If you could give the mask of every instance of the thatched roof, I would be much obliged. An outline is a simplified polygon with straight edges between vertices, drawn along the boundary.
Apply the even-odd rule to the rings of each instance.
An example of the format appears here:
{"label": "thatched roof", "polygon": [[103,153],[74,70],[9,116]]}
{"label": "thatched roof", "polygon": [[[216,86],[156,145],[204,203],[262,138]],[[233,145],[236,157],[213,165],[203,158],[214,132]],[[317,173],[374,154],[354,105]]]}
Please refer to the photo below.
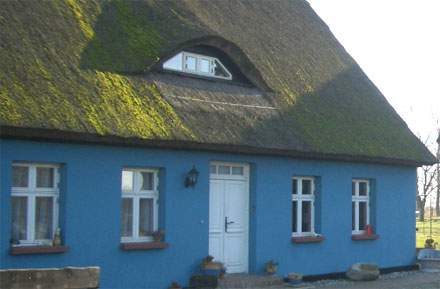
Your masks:
{"label": "thatched roof", "polygon": [[[308,4],[304,0],[278,1],[176,1],[79,1],[73,0],[40,2],[42,1],[0,1],[0,114],[3,137],[24,137],[148,145],[288,155],[303,157],[388,162],[414,165],[434,162],[434,158],[412,133],[382,95],[338,42]],[[159,63],[177,51],[198,44],[213,46],[227,54],[253,85],[252,87],[229,83],[216,82],[162,73],[157,68]]]}

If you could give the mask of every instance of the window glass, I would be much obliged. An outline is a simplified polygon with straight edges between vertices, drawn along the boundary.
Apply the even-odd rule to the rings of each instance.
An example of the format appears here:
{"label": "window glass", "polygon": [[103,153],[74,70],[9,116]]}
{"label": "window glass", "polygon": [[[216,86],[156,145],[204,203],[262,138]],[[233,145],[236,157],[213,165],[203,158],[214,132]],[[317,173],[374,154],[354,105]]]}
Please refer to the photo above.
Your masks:
{"label": "window glass", "polygon": [[150,172],[141,172],[142,180],[142,185],[141,190],[154,190],[154,173]]}
{"label": "window glass", "polygon": [[53,239],[53,198],[51,197],[36,197],[36,206],[35,211],[36,209],[35,228],[35,240],[49,239]]}
{"label": "window glass", "polygon": [[38,188],[53,188],[54,186],[54,168],[42,167],[37,167],[36,170],[37,174],[36,179],[37,177],[36,183]]}
{"label": "window glass", "polygon": [[12,186],[15,187],[28,187],[28,180],[29,168],[24,166],[13,166],[12,169]]}
{"label": "window glass", "polygon": [[359,195],[362,196],[366,196],[367,194],[367,183],[365,182],[359,182]]}
{"label": "window glass", "polygon": [[354,188],[356,192],[352,199],[352,229],[355,233],[359,233],[365,230],[366,225],[369,224],[369,181],[363,180],[353,180],[352,183]]}
{"label": "window glass", "polygon": [[226,78],[231,78],[231,76],[229,72],[220,64],[218,60],[215,60],[214,63],[214,75],[219,77]]}
{"label": "window glass", "polygon": [[356,203],[354,202],[352,202],[352,229],[353,231],[356,230],[356,218],[355,220],[356,216],[355,218],[356,212],[355,214],[356,207]]}
{"label": "window glass", "polygon": [[180,52],[180,53],[171,58],[164,62],[162,67],[167,70],[182,71],[188,72],[190,73],[206,75],[214,77],[228,79],[232,79],[230,72],[223,66],[219,60],[211,56],[195,54],[186,52]]}
{"label": "window glass", "polygon": [[230,171],[231,167],[229,166],[220,165],[218,168],[218,173],[221,174],[229,175],[230,173]]}
{"label": "window glass", "polygon": [[309,235],[314,232],[314,204],[315,198],[313,190],[314,179],[307,177],[296,177],[292,179],[292,231],[294,236]]}
{"label": "window glass", "polygon": [[151,235],[154,230],[153,221],[153,215],[154,211],[153,206],[153,199],[142,198],[141,200],[140,198],[139,211],[139,236],[143,237]]}
{"label": "window glass", "polygon": [[311,207],[311,202],[309,201],[303,201],[302,204],[302,232],[311,232],[312,217],[311,212],[312,212]]}
{"label": "window glass", "polygon": [[[134,169],[132,170],[127,170],[122,172],[122,178],[125,178],[126,188],[131,190],[129,193],[122,191],[121,224],[121,232],[122,242],[133,241],[143,242],[149,240],[154,230],[156,230],[158,226],[158,202],[157,179],[157,171],[141,170]],[[124,172],[126,172],[125,177]]]}
{"label": "window glass", "polygon": [[210,173],[213,174],[217,174],[217,166],[215,165],[211,165],[210,168]]}
{"label": "window glass", "polygon": [[356,182],[353,181],[352,184],[352,195],[355,195],[356,193]]}
{"label": "window glass", "polygon": [[303,179],[302,182],[302,194],[305,195],[310,195],[312,192],[311,180],[305,179]]}
{"label": "window glass", "polygon": [[124,198],[122,199],[121,220],[121,233],[123,237],[131,237],[133,234],[133,222],[132,224],[133,216],[133,202],[131,198]]}
{"label": "window glass", "polygon": [[27,240],[27,197],[12,197],[12,238],[16,241],[23,240]]}
{"label": "window glass", "polygon": [[243,167],[232,167],[232,175],[242,175],[244,174],[244,170]]}
{"label": "window glass", "polygon": [[210,61],[209,59],[201,58],[200,57],[199,64],[199,68],[200,72],[205,73],[210,73]]}
{"label": "window glass", "polygon": [[182,71],[182,53],[179,53],[170,59],[166,61],[163,65],[164,70],[165,69],[168,69]]}
{"label": "window glass", "polygon": [[295,196],[298,192],[298,187],[297,189],[298,185],[298,181],[297,179],[293,179],[292,182],[292,194],[295,194]]}
{"label": "window glass", "polygon": [[365,202],[359,202],[359,230],[365,230],[365,227],[367,223],[367,203]]}
{"label": "window glass", "polygon": [[133,179],[134,175],[133,171],[123,170],[122,173],[122,190],[125,191],[133,191]]}
{"label": "window glass", "polygon": [[292,204],[292,232],[297,232],[297,201],[293,201]]}
{"label": "window glass", "polygon": [[43,164],[27,164],[23,166],[19,165],[13,165],[12,170],[11,209],[12,213],[11,224],[11,232],[14,245],[20,245],[20,242],[32,245],[41,245],[43,240],[50,240],[53,238],[54,230],[58,225],[58,217],[55,215],[58,210],[58,202],[56,202],[59,193],[55,182],[55,178],[58,168],[57,166],[47,166]]}
{"label": "window glass", "polygon": [[196,71],[196,58],[192,56],[186,56],[185,59],[185,68],[188,70]]}

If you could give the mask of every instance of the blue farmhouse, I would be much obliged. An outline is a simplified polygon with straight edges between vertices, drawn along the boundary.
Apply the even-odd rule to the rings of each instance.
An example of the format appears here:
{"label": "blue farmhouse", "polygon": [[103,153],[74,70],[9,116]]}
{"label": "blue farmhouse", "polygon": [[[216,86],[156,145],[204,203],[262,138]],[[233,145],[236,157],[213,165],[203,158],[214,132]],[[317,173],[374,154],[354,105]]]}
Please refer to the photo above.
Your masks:
{"label": "blue farmhouse", "polygon": [[416,167],[434,163],[435,159],[410,131],[404,122],[304,0],[280,1],[97,1],[62,0],[46,2],[22,0],[0,2],[0,150],[0,268],[40,268],[74,266],[101,266],[101,288],[140,288],[165,289],[173,280],[186,286],[191,276],[198,273],[200,263],[208,255],[225,264],[226,273],[264,274],[267,261],[277,262],[279,277],[295,271],[309,276],[343,272],[355,262],[373,262],[385,269],[401,268],[415,264],[415,215]]}

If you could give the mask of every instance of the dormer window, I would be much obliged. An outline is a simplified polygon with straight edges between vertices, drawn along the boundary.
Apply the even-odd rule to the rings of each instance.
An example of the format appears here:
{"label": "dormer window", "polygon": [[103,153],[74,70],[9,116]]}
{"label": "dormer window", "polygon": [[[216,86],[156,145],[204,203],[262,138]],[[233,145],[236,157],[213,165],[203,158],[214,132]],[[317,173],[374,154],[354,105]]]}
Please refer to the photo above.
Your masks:
{"label": "dormer window", "polygon": [[194,53],[186,52],[181,52],[176,55],[163,63],[163,69],[168,70],[176,71],[203,76],[218,78],[223,79],[230,80],[232,79],[232,75],[220,61],[220,60],[214,57]]}

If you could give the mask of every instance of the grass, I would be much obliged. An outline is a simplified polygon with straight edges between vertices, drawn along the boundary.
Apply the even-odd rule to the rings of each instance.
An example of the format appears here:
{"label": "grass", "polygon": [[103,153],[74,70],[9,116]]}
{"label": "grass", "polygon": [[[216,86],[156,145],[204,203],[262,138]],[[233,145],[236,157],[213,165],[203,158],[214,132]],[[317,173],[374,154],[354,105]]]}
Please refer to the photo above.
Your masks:
{"label": "grass", "polygon": [[[429,218],[426,218],[424,222],[420,222],[417,220],[416,224],[416,228],[418,228],[418,230],[416,236],[416,247],[419,248],[424,248],[424,244],[426,239],[429,238],[430,234],[430,222]],[[433,218],[432,223],[432,238],[437,242],[440,244],[440,218]]]}

